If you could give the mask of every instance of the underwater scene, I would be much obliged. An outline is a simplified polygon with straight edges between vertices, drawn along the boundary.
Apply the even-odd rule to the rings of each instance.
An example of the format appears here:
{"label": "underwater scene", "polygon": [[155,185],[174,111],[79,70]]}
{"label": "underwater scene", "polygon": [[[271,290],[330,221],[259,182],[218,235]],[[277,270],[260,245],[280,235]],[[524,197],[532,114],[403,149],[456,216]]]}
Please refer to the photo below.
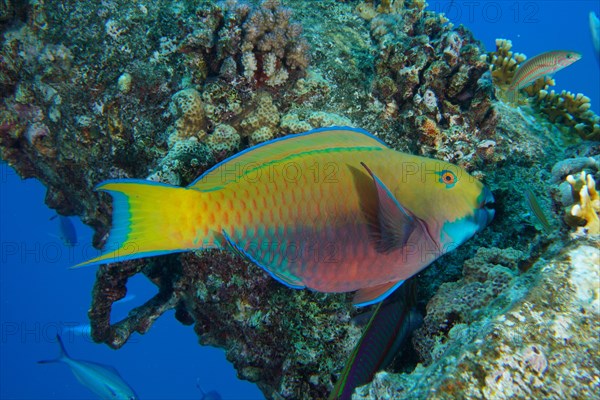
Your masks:
{"label": "underwater scene", "polygon": [[106,0],[98,1],[0,0],[0,399],[224,399],[600,399],[600,194],[600,5],[599,1],[455,0]]}

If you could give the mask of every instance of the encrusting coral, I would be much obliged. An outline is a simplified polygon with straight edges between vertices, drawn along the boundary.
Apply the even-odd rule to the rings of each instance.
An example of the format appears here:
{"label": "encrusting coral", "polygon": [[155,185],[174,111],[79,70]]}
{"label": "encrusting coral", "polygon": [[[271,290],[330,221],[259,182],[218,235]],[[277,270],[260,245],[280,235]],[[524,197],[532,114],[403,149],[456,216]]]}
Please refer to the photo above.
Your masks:
{"label": "encrusting coral", "polygon": [[596,235],[600,235],[600,197],[598,192],[592,175],[582,171],[577,178],[572,175],[567,176],[566,181],[570,184],[573,198],[576,202],[570,209],[565,219],[568,224],[576,228],[575,236]]}
{"label": "encrusting coral", "polygon": [[480,158],[472,156],[477,153],[480,142],[494,138],[498,116],[492,104],[492,83],[483,76],[489,67],[480,59],[481,49],[470,33],[461,27],[456,28],[441,15],[422,9],[420,2],[406,2],[395,2],[391,8],[375,15],[370,21],[371,36],[379,49],[375,61],[375,75],[373,85],[373,94],[385,107],[383,117],[397,119],[401,129],[409,135],[415,135],[420,145],[414,150],[426,155],[435,155],[448,161],[457,163],[471,171]]}

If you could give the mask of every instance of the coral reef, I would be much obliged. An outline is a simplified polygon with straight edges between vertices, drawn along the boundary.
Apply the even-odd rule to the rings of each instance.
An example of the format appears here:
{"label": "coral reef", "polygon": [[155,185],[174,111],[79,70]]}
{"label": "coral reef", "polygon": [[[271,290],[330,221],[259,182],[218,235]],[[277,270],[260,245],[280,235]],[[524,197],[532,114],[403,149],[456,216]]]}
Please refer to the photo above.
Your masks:
{"label": "coral reef", "polygon": [[596,185],[592,175],[582,171],[580,175],[576,178],[572,175],[567,176],[566,180],[571,187],[572,196],[575,203],[566,214],[565,221],[569,225],[577,228],[574,236],[596,235],[600,235],[600,197],[596,189]]}
{"label": "coral reef", "polygon": [[[600,117],[590,109],[590,99],[581,93],[575,95],[570,92],[564,90],[560,93],[555,93],[554,90],[549,91],[549,87],[556,85],[551,77],[542,77],[529,86],[522,90],[533,109],[532,114],[542,114],[546,120],[555,125],[560,127],[562,132],[572,135],[576,135],[585,140],[600,141]],[[480,57],[489,64],[493,82],[498,89],[497,95],[505,100],[509,86],[518,68],[527,58],[522,54],[512,52],[512,41],[504,39],[496,39],[496,50]],[[518,97],[510,100],[519,102],[525,98]]]}
{"label": "coral reef", "polygon": [[274,87],[289,83],[302,76],[309,62],[307,42],[301,36],[302,28],[300,24],[291,22],[291,10],[281,6],[280,0],[265,0],[257,8],[243,2],[231,1],[221,4],[206,4],[195,11],[200,20],[197,27],[184,38],[180,45],[180,50],[188,54],[190,63],[199,69],[201,78],[207,75],[214,75],[229,80],[239,80],[242,85]]}
{"label": "coral reef", "polygon": [[[500,361],[512,367],[521,383],[542,380],[549,387],[571,383],[576,370],[584,386],[569,386],[575,395],[586,392],[587,377],[597,373],[589,355],[594,354],[575,327],[594,327],[598,318],[563,313],[574,285],[578,285],[596,272],[570,268],[566,256],[555,256],[570,227],[564,226],[548,239],[528,223],[523,191],[533,189],[546,209],[558,210],[549,217],[555,223],[573,199],[558,203],[556,185],[582,169],[596,171],[600,148],[587,145],[565,146],[555,125],[539,123],[535,108],[519,109],[494,101],[491,79],[508,81],[519,59],[504,42],[490,79],[479,45],[464,27],[455,28],[443,16],[425,10],[423,1],[317,1],[307,8],[305,0],[252,2],[195,0],[179,4],[117,0],[92,3],[0,2],[0,156],[24,178],[38,178],[47,188],[46,203],[63,215],[78,215],[95,230],[94,246],[101,247],[111,224],[111,198],[92,189],[104,179],[139,178],[185,186],[225,157],[261,141],[324,126],[349,125],[366,128],[397,150],[420,153],[461,164],[492,189],[497,200],[496,219],[491,228],[420,273],[419,308],[429,314],[416,342],[419,358],[403,365],[403,382],[423,377],[423,385],[459,393],[491,394],[498,385],[509,386],[508,376],[498,374]],[[167,310],[174,309],[179,322],[193,326],[202,343],[222,347],[241,377],[257,383],[267,398],[326,398],[359,335],[346,296],[297,291],[283,287],[258,268],[226,252],[210,250],[99,267],[90,314],[94,339],[118,349],[133,332],[144,333]],[[504,313],[509,304],[529,319],[534,305],[567,324],[554,330],[568,331],[581,360],[557,361],[552,352],[567,354],[553,339],[539,334],[540,323],[522,325],[519,318]],[[158,295],[117,323],[110,324],[111,304],[125,294],[127,279],[141,273],[158,286]],[[516,346],[503,339],[511,323],[521,329],[528,342]],[[579,283],[567,282],[566,296],[547,282],[571,271]],[[457,384],[435,379],[444,367],[457,372]],[[487,317],[488,313],[505,317],[497,334]],[[553,110],[559,126],[568,126],[567,117]],[[582,96],[571,107],[586,112]],[[464,384],[490,380],[485,389]],[[549,80],[533,85],[532,89],[546,90]],[[401,393],[406,384],[398,382],[392,392]],[[431,392],[419,385],[413,396]],[[497,336],[501,354],[492,352]],[[536,261],[542,257],[551,261],[547,267]],[[518,299],[530,299],[523,310]],[[531,395],[539,394],[539,387],[531,386]],[[582,131],[590,138],[590,123]],[[382,374],[379,382],[395,376]],[[475,369],[480,360],[486,369]]]}
{"label": "coral reef", "polygon": [[479,163],[478,158],[470,159],[483,141],[493,140],[498,117],[492,105],[492,89],[491,82],[486,83],[485,73],[488,68],[486,63],[480,60],[481,49],[470,33],[461,27],[456,29],[440,15],[425,10],[416,2],[410,2],[396,11],[392,10],[376,15],[370,22],[371,34],[378,47],[378,54],[375,63],[374,95],[385,105],[387,114],[397,114],[401,127],[411,139],[418,139],[420,153],[427,155],[434,155],[472,170]]}
{"label": "coral reef", "polygon": [[[519,269],[510,255],[504,257],[499,250],[480,250],[473,261],[483,262],[484,272],[480,272],[478,267],[465,269],[464,278],[438,292],[436,304],[441,305],[446,314],[424,320],[426,325],[442,323],[445,331],[444,339],[433,343],[435,359],[428,365],[420,365],[410,374],[379,373],[371,384],[358,389],[354,397],[360,399],[383,398],[492,398],[505,399],[517,397],[562,399],[596,397],[600,370],[593,360],[598,357],[597,333],[600,328],[600,293],[597,283],[600,278],[597,266],[600,262],[597,242],[576,241],[560,252],[551,252],[526,271]],[[471,312],[463,298],[467,292],[477,305]],[[490,273],[495,277],[492,281],[479,282],[481,278]],[[453,306],[457,301],[464,306]],[[482,284],[473,287],[474,281]]]}
{"label": "coral reef", "polygon": [[[133,332],[146,333],[155,319],[168,310],[175,309],[177,319],[185,325],[193,324],[202,344],[227,348],[227,358],[235,364],[241,378],[257,383],[267,398],[325,398],[332,386],[330,371],[342,369],[344,360],[338,354],[348,354],[361,332],[349,322],[351,309],[345,296],[332,296],[304,291],[291,291],[264,274],[262,270],[227,252],[204,251],[201,258],[191,253],[181,255],[100,267],[93,293],[93,305],[89,314],[92,325],[93,338],[114,348],[122,347]],[[158,287],[159,292],[142,306],[132,310],[124,320],[110,324],[110,312],[113,302],[125,296],[127,279],[141,271]],[[280,341],[273,337],[274,332],[279,332]]]}

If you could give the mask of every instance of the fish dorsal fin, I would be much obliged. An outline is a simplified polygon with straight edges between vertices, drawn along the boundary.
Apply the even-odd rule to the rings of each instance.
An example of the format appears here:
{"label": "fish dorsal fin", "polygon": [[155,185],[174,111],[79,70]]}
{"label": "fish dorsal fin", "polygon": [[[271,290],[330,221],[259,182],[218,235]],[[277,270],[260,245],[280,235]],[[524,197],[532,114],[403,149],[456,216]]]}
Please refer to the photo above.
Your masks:
{"label": "fish dorsal fin", "polygon": [[356,307],[360,307],[369,305],[377,303],[383,300],[397,289],[405,281],[398,281],[396,282],[390,282],[383,284],[371,287],[361,289],[356,292],[353,299],[353,303]]}
{"label": "fish dorsal fin", "polygon": [[284,162],[308,154],[322,152],[333,152],[341,150],[364,149],[382,150],[387,148],[384,143],[364,130],[347,127],[330,127],[313,130],[299,134],[286,136],[257,145],[239,153],[227,159],[216,165],[202,175],[187,187],[202,191],[211,191],[218,190],[233,182],[242,179],[246,176],[256,179],[256,170],[266,165]]}
{"label": "fish dorsal fin", "polygon": [[381,180],[371,171],[367,165],[361,162],[361,164],[367,171],[371,177],[375,186],[377,194],[377,202],[376,209],[367,216],[370,220],[371,230],[371,234],[378,252],[385,253],[401,248],[407,243],[410,236],[415,229],[419,224],[418,218],[400,204]]}

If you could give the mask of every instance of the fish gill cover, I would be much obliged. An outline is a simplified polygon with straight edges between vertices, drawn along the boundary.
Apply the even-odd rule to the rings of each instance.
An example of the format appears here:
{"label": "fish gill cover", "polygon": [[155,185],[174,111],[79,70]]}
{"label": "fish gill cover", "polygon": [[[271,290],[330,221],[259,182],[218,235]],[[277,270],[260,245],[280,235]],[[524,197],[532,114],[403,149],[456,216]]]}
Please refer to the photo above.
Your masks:
{"label": "fish gill cover", "polygon": [[[484,181],[496,197],[496,221],[485,232],[422,272],[418,278],[420,308],[426,312],[424,325],[416,332],[414,342],[418,360],[376,377],[376,384],[357,390],[363,398],[388,396],[426,398],[434,391],[451,396],[496,396],[508,392],[523,396],[590,397],[597,393],[598,367],[592,361],[598,328],[597,241],[585,228],[573,243],[569,233],[598,216],[592,182],[597,181],[599,144],[589,135],[575,135],[559,123],[570,114],[541,101],[528,108],[499,102],[485,50],[464,26],[456,27],[441,14],[426,10],[424,1],[320,1],[252,2],[187,1],[179,3],[112,1],[93,3],[69,2],[57,7],[44,0],[28,2],[0,2],[2,45],[0,52],[0,156],[24,178],[38,178],[47,188],[46,203],[62,215],[78,215],[96,231],[94,246],[101,247],[111,226],[111,198],[92,189],[104,179],[137,178],[185,186],[225,157],[269,139],[324,126],[358,126],[375,134],[393,148],[456,163]],[[355,312],[347,296],[288,290],[252,264],[223,251],[205,251],[100,266],[89,313],[94,340],[121,348],[133,332],[146,333],[156,318],[172,308],[183,325],[193,325],[201,343],[224,348],[240,377],[257,383],[267,398],[326,398],[361,332],[349,322]],[[143,273],[159,288],[159,294],[118,323],[110,324],[111,304],[125,295],[127,279]],[[555,232],[547,236],[531,223],[525,191],[535,193]],[[578,202],[582,220],[562,220]],[[565,183],[567,175],[582,176],[585,184]]]}

